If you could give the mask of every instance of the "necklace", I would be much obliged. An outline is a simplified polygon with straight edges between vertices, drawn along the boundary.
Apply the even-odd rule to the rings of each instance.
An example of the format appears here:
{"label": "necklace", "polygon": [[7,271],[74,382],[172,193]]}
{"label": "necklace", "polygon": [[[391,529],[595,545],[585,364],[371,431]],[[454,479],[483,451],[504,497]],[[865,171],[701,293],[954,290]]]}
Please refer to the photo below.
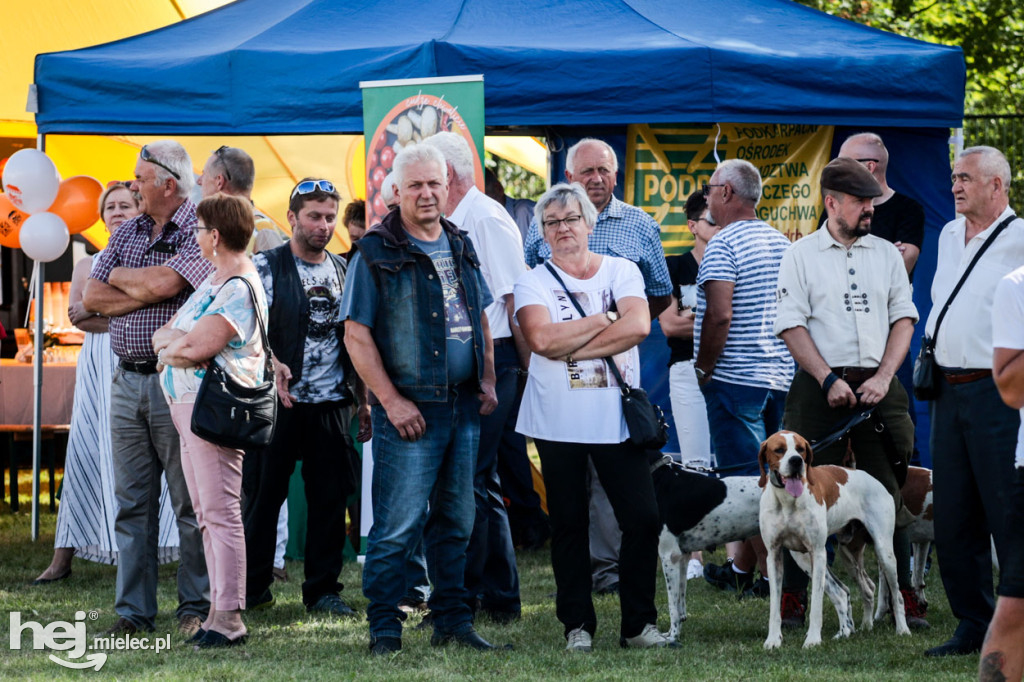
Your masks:
{"label": "necklace", "polygon": [[588,250],[588,252],[582,277],[579,279],[587,279],[588,272],[590,267],[591,257],[594,254]]}

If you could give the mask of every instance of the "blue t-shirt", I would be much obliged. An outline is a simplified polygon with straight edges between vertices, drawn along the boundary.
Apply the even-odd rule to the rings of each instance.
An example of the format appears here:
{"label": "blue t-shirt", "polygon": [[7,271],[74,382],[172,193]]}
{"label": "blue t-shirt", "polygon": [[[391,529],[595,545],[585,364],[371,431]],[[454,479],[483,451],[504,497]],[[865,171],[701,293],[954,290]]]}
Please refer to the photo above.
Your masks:
{"label": "blue t-shirt", "polygon": [[[449,385],[456,385],[475,377],[474,368],[473,329],[466,302],[466,294],[458,278],[447,233],[442,232],[440,239],[431,242],[419,240],[409,236],[410,241],[431,258],[443,288],[445,308],[447,371]],[[372,328],[376,318],[378,302],[378,292],[375,280],[358,251],[350,263],[341,307],[343,319],[351,319]],[[477,274],[478,285],[483,294],[482,309],[493,301],[482,278]]]}

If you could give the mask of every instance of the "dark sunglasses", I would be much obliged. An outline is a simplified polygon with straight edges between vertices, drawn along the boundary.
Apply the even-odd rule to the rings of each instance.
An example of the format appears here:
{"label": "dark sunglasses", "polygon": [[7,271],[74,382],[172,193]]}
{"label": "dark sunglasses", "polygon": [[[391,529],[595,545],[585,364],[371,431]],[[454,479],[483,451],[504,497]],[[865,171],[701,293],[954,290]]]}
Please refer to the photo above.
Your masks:
{"label": "dark sunglasses", "polygon": [[335,186],[330,182],[326,180],[311,180],[301,182],[296,186],[291,194],[290,198],[294,198],[297,195],[303,195],[312,193],[318,190],[327,193],[336,193]]}
{"label": "dark sunglasses", "polygon": [[710,187],[722,187],[726,186],[725,183],[717,183],[713,184],[709,183],[702,183],[702,193],[704,197],[708,197],[710,192]]}
{"label": "dark sunglasses", "polygon": [[174,178],[180,182],[181,178],[179,174],[160,161],[148,150],[147,146],[144,145],[141,149],[140,154],[140,158],[143,160],[158,166],[170,173]]}
{"label": "dark sunglasses", "polygon": [[223,169],[223,173],[226,179],[231,183],[232,179],[224,157],[224,152],[231,148],[226,145],[223,145],[213,152],[217,157]]}
{"label": "dark sunglasses", "polygon": [[107,183],[106,188],[110,188],[116,186],[122,186],[126,188],[130,188],[132,181],[118,181],[114,180]]}

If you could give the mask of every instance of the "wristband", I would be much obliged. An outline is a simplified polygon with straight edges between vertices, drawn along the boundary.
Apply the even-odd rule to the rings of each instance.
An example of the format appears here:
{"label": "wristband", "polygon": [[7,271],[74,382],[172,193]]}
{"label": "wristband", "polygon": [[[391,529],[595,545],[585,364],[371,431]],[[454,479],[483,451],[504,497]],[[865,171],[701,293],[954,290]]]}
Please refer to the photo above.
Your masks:
{"label": "wristband", "polygon": [[826,395],[829,393],[830,389],[835,382],[839,380],[839,378],[834,372],[830,372],[823,381],[821,386],[823,391]]}

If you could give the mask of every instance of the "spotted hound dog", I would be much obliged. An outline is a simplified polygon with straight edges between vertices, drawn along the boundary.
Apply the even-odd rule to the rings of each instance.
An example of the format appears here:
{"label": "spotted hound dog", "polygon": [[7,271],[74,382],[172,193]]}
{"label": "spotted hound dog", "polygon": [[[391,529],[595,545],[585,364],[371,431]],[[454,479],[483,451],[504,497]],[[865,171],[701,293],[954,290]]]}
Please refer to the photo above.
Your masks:
{"label": "spotted hound dog", "polygon": [[[804,438],[794,432],[781,431],[772,435],[762,444],[759,454],[761,496],[759,513],[761,534],[767,548],[770,595],[769,632],[763,648],[773,649],[781,646],[782,549],[790,549],[793,557],[811,576],[808,631],[803,646],[807,648],[821,644],[823,594],[827,588],[840,616],[840,629],[836,637],[848,637],[853,631],[853,621],[850,614],[848,589],[837,581],[827,579],[826,539],[829,535],[843,531],[853,522],[861,523],[874,543],[883,579],[888,583],[898,635],[909,635],[902,596],[897,587],[895,558],[892,541],[895,524],[895,511],[891,497],[882,484],[865,472],[828,465],[811,468],[813,450]],[[845,594],[845,602],[842,594],[833,592],[840,588]]]}

